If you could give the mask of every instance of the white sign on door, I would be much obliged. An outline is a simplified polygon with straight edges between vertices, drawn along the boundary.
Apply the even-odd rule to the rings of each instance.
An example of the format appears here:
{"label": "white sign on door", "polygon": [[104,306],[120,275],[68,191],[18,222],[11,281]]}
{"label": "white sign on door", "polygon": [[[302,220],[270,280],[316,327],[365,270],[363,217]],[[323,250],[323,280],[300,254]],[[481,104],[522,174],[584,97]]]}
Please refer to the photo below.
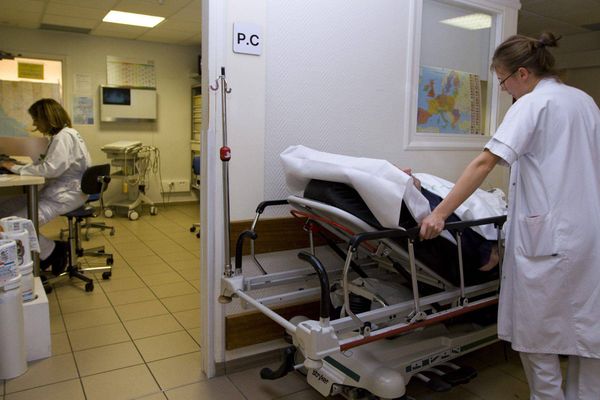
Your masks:
{"label": "white sign on door", "polygon": [[243,54],[260,55],[262,52],[262,31],[260,25],[250,23],[235,22],[233,28],[233,52]]}

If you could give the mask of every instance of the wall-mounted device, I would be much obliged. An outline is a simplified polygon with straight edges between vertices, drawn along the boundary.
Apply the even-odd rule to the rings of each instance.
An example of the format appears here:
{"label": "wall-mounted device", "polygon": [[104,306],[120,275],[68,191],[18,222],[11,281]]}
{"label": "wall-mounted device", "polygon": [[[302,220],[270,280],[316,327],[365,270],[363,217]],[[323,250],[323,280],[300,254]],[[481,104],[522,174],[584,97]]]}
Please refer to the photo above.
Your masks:
{"label": "wall-mounted device", "polygon": [[157,96],[156,89],[152,88],[138,88],[107,86],[100,86],[100,120],[103,122],[109,122],[125,120],[139,120],[154,121],[157,117]]}

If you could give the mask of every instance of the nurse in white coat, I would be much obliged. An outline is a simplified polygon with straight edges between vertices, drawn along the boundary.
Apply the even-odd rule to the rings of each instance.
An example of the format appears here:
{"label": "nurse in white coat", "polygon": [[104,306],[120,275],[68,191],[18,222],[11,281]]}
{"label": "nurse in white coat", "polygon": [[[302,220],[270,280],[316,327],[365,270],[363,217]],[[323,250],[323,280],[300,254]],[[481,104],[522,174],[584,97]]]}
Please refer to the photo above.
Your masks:
{"label": "nurse in white coat", "polygon": [[[496,49],[492,63],[502,88],[516,99],[484,151],[469,164],[448,196],[421,224],[421,236],[425,239],[437,236],[443,228],[445,219],[479,186],[496,164],[510,166],[509,208],[498,320],[498,334],[501,339],[511,342],[513,349],[519,351],[530,389],[532,399],[600,399],[600,241],[598,231],[600,227],[600,112],[593,99],[581,91],[560,83],[553,71],[554,60],[547,47],[557,45],[553,34],[545,33],[538,40],[518,35],[509,38]],[[565,391],[561,389],[562,378],[558,354],[569,356]]]}
{"label": "nurse in white coat", "polygon": [[[71,127],[71,120],[62,106],[53,99],[41,99],[34,103],[28,110],[33,120],[33,124],[38,131],[50,136],[50,141],[46,153],[40,160],[28,165],[17,165],[11,162],[1,162],[0,166],[9,169],[15,174],[42,176],[47,180],[39,192],[38,215],[40,226],[58,216],[82,206],[88,197],[81,190],[81,179],[84,171],[91,166],[91,159],[85,144],[79,133]],[[61,242],[55,242],[40,235],[40,256],[42,268],[52,267],[52,272],[56,275],[63,271],[66,264],[66,245]],[[21,196],[6,199],[0,203],[0,216],[27,216],[25,199]]]}

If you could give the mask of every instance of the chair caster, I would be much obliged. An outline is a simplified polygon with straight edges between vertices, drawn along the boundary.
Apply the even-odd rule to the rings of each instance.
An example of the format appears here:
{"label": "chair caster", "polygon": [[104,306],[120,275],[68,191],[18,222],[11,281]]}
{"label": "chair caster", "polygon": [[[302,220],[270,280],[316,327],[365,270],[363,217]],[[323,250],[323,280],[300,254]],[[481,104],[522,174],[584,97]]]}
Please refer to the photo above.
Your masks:
{"label": "chair caster", "polygon": [[106,208],[104,211],[104,216],[107,218],[112,218],[114,215],[114,213],[112,209],[110,209]]}
{"label": "chair caster", "polygon": [[94,288],[93,282],[89,282],[85,284],[85,291],[87,292],[91,292],[95,289]]}
{"label": "chair caster", "polygon": [[111,271],[107,271],[102,273],[102,278],[103,280],[107,280],[112,276],[112,272]]}
{"label": "chair caster", "polygon": [[196,227],[195,226],[191,226],[193,227],[190,227],[190,232],[192,232],[192,233],[196,231]]}
{"label": "chair caster", "polygon": [[197,234],[196,232],[196,237],[199,238],[200,238],[200,232],[198,232]]}
{"label": "chair caster", "polygon": [[139,219],[139,214],[138,212],[134,210],[130,210],[128,213],[128,217],[131,221],[135,221],[135,220]]}
{"label": "chair caster", "polygon": [[112,236],[116,235],[115,234],[115,228],[113,228],[115,227],[111,228],[109,235]]}
{"label": "chair caster", "polygon": [[106,261],[107,265],[108,265],[112,266],[114,262],[114,261],[113,257],[109,257],[109,259],[108,257]]}
{"label": "chair caster", "polygon": [[149,212],[150,210],[150,215],[154,215],[153,216],[158,214],[158,210],[155,206],[151,206]]}

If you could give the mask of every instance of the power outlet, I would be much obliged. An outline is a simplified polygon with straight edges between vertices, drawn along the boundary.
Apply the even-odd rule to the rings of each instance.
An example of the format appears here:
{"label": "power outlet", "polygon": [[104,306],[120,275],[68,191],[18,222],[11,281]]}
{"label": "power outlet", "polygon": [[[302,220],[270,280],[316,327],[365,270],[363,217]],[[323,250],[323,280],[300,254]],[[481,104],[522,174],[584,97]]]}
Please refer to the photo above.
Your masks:
{"label": "power outlet", "polygon": [[162,189],[164,193],[185,192],[190,192],[190,181],[185,179],[175,179],[173,180],[163,180],[163,185]]}

